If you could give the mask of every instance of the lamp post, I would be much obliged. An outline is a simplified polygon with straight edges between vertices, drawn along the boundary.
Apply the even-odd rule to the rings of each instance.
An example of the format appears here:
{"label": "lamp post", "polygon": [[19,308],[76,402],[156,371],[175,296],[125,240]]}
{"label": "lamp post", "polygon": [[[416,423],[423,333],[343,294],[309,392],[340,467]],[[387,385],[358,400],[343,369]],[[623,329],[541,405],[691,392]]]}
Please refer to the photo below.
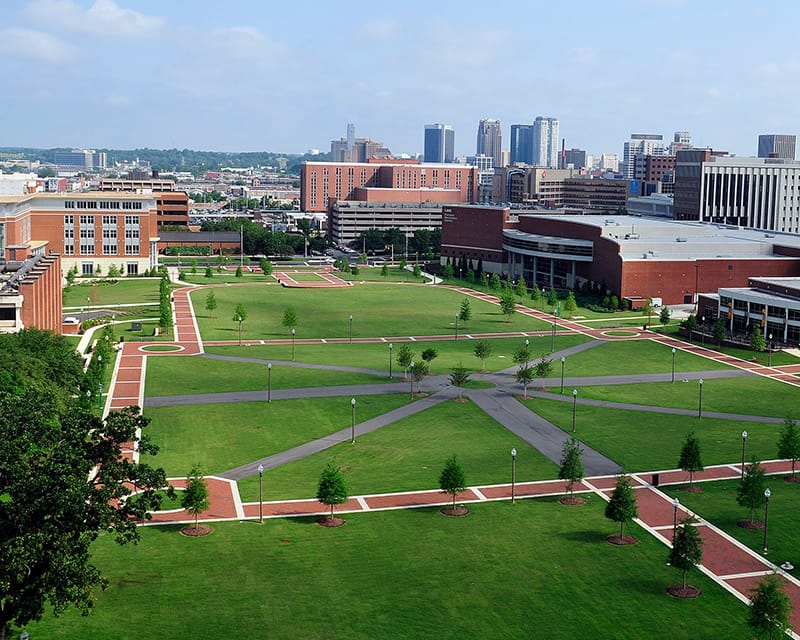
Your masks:
{"label": "lamp post", "polygon": [[699,389],[698,412],[698,418],[702,418],[702,394],[704,380],[701,377],[699,380]]}
{"label": "lamp post", "polygon": [[555,336],[556,330],[555,311],[554,309],[553,314],[552,330],[551,339],[551,353],[554,352]]}
{"label": "lamp post", "polygon": [[271,403],[271,378],[272,364],[270,361],[267,366],[268,370],[268,403]]}
{"label": "lamp post", "polygon": [[393,357],[392,359],[393,349],[393,343],[389,343],[389,376],[390,380],[393,378],[392,373],[392,363]]}
{"label": "lamp post", "polygon": [[560,394],[564,395],[563,394],[564,388],[564,382],[565,362],[565,358],[563,355],[560,360],[561,362],[561,381]]}
{"label": "lamp post", "polygon": [[702,323],[701,324],[701,344],[704,348],[705,328],[705,316],[702,316],[701,319]]}
{"label": "lamp post", "polygon": [[577,389],[573,389],[572,395],[573,395],[572,421],[572,432],[574,433],[576,430],[576,404],[578,392]]}
{"label": "lamp post", "polygon": [[769,499],[771,495],[771,491],[768,487],[764,492],[765,502],[765,510],[764,529],[763,552],[766,556],[767,553],[768,526],[768,515]]}
{"label": "lamp post", "polygon": [[745,455],[746,441],[749,433],[745,430],[743,430],[741,435],[742,437],[742,445],[741,468],[741,479],[745,478],[744,477],[745,471]]}
{"label": "lamp post", "polygon": [[354,444],[355,442],[355,415],[356,399],[351,397],[351,443]]}
{"label": "lamp post", "polygon": [[411,361],[410,366],[410,377],[409,375],[410,383],[410,398],[413,399],[413,383],[414,361]]}
{"label": "lamp post", "polygon": [[671,351],[672,355],[672,369],[671,382],[674,383],[675,381],[675,361],[676,349],[674,348],[673,347]]}
{"label": "lamp post", "polygon": [[678,509],[680,505],[679,498],[675,497],[672,502],[674,510],[673,523],[673,544],[675,539],[677,528],[677,515]]}
{"label": "lamp post", "polygon": [[263,474],[264,468],[262,464],[259,464],[258,468],[259,480],[259,524],[263,524]]}
{"label": "lamp post", "polygon": [[292,357],[291,359],[293,363],[295,360],[295,341],[296,331],[293,327],[291,331],[292,341]]}
{"label": "lamp post", "polygon": [[242,325],[243,319],[241,315],[237,317],[238,323],[238,343],[240,347],[241,345],[241,341]]}
{"label": "lamp post", "polygon": [[772,363],[772,345],[773,335],[771,332],[768,337],[769,341],[768,350],[768,366],[770,367],[772,366],[771,361]]}
{"label": "lamp post", "polygon": [[352,328],[353,318],[352,314],[350,314],[349,319],[349,344],[352,344]]}
{"label": "lamp post", "polygon": [[87,389],[86,394],[87,399],[87,403],[89,406],[90,409],[91,407],[91,397],[92,393],[90,389]]}
{"label": "lamp post", "polygon": [[98,407],[102,409],[103,403],[102,399],[103,395],[103,390],[102,392],[103,387],[103,383],[101,382],[99,383],[98,396]]}
{"label": "lamp post", "polygon": [[513,505],[515,502],[515,477],[516,455],[517,453],[516,448],[512,448],[511,452],[512,460],[512,476],[511,499]]}
{"label": "lamp post", "polygon": [[459,314],[456,314],[455,317],[455,336],[454,338],[457,342],[458,338],[458,326]]}

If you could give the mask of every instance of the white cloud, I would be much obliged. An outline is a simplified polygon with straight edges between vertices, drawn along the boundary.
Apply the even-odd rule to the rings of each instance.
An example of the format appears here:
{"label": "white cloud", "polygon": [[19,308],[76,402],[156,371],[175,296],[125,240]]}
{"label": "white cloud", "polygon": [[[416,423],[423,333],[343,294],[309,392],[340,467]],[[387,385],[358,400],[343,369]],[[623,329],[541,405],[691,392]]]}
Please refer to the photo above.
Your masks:
{"label": "white cloud", "polygon": [[133,10],[122,8],[113,0],[95,0],[91,7],[85,9],[72,0],[36,0],[29,5],[27,11],[28,17],[38,23],[61,29],[98,36],[134,38],[156,35],[166,23],[162,17],[148,16]]}
{"label": "white cloud", "polygon": [[712,98],[720,98],[722,95],[722,91],[717,87],[710,87],[707,91],[707,95]]}
{"label": "white cloud", "polygon": [[74,60],[77,56],[77,51],[75,47],[51,35],[35,30],[23,28],[9,28],[0,30],[0,51],[11,55],[32,58],[48,62],[64,63]]}

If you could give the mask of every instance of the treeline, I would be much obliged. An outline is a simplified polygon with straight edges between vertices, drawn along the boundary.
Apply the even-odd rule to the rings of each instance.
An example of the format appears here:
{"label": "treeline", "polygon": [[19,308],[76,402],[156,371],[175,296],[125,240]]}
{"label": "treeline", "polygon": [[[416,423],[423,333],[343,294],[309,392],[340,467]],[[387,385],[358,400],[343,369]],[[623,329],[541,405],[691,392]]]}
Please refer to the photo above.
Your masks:
{"label": "treeline", "polygon": [[351,247],[362,252],[371,254],[377,252],[392,251],[396,254],[404,254],[407,250],[409,255],[418,254],[426,259],[431,259],[441,251],[441,229],[430,230],[424,229],[416,230],[412,235],[408,236],[398,228],[383,230],[372,228],[361,233],[354,241],[350,242]]}
{"label": "treeline", "polygon": [[[248,220],[244,221],[235,219],[204,222],[201,227],[201,231],[224,231],[243,232],[243,247],[246,255],[261,255],[286,257],[298,254],[303,254],[304,246],[304,235],[281,232],[274,232]],[[323,251],[327,245],[325,238],[308,232],[309,251]]]}

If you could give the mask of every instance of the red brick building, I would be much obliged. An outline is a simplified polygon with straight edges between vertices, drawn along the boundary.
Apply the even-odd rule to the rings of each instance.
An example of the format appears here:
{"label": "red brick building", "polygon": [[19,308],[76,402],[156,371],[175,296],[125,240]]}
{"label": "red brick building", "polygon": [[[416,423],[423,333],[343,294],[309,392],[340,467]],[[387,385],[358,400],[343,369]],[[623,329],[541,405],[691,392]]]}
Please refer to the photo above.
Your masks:
{"label": "red brick building", "polygon": [[0,333],[19,331],[23,328],[34,327],[59,333],[62,329],[62,318],[60,256],[56,254],[40,255],[24,260],[8,260],[0,263]]}

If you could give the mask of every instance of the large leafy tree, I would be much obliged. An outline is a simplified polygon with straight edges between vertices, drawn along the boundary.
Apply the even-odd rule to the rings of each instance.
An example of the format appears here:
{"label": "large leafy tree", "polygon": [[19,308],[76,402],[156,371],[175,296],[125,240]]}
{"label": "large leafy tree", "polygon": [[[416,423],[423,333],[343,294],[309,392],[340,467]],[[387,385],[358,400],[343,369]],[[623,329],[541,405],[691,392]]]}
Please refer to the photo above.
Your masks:
{"label": "large leafy tree", "polygon": [[693,523],[692,518],[687,518],[682,521],[677,529],[668,557],[668,562],[674,567],[682,571],[682,588],[685,590],[687,586],[687,572],[691,569],[695,568],[702,560],[702,553],[703,541]]}
{"label": "large leafy tree", "polygon": [[584,474],[584,466],[582,460],[583,449],[580,445],[579,441],[573,437],[563,443],[559,472],[559,479],[567,480],[570,497],[574,496],[574,483],[582,481]]}
{"label": "large leafy tree", "polygon": [[620,531],[619,536],[622,540],[624,533],[624,527],[626,523],[631,521],[638,516],[638,509],[635,494],[628,476],[623,474],[618,476],[615,488],[605,509],[605,517],[620,524]]}
{"label": "large leafy tree", "polygon": [[759,639],[765,640],[783,636],[790,624],[791,602],[785,592],[783,583],[778,576],[773,574],[763,579],[751,593],[751,601],[748,616],[748,624],[754,631]]}
{"label": "large leafy tree", "polygon": [[345,503],[348,498],[348,491],[347,486],[340,468],[331,460],[322,472],[319,479],[316,499],[323,504],[330,507],[330,517],[332,520],[335,505]]}
{"label": "large leafy tree", "polygon": [[681,449],[678,465],[684,471],[689,473],[690,477],[690,488],[693,484],[693,477],[695,472],[700,471],[704,469],[701,457],[699,440],[695,435],[693,431],[687,434]]}
{"label": "large leafy tree", "polygon": [[755,511],[765,505],[766,498],[764,494],[765,488],[765,471],[762,465],[754,458],[747,467],[744,475],[737,489],[737,503],[741,506],[749,509],[749,521],[754,523]]}
{"label": "large leafy tree", "polygon": [[778,458],[791,460],[792,468],[792,478],[796,480],[796,464],[800,456],[800,431],[795,420],[791,418],[785,418],[778,442]]}

